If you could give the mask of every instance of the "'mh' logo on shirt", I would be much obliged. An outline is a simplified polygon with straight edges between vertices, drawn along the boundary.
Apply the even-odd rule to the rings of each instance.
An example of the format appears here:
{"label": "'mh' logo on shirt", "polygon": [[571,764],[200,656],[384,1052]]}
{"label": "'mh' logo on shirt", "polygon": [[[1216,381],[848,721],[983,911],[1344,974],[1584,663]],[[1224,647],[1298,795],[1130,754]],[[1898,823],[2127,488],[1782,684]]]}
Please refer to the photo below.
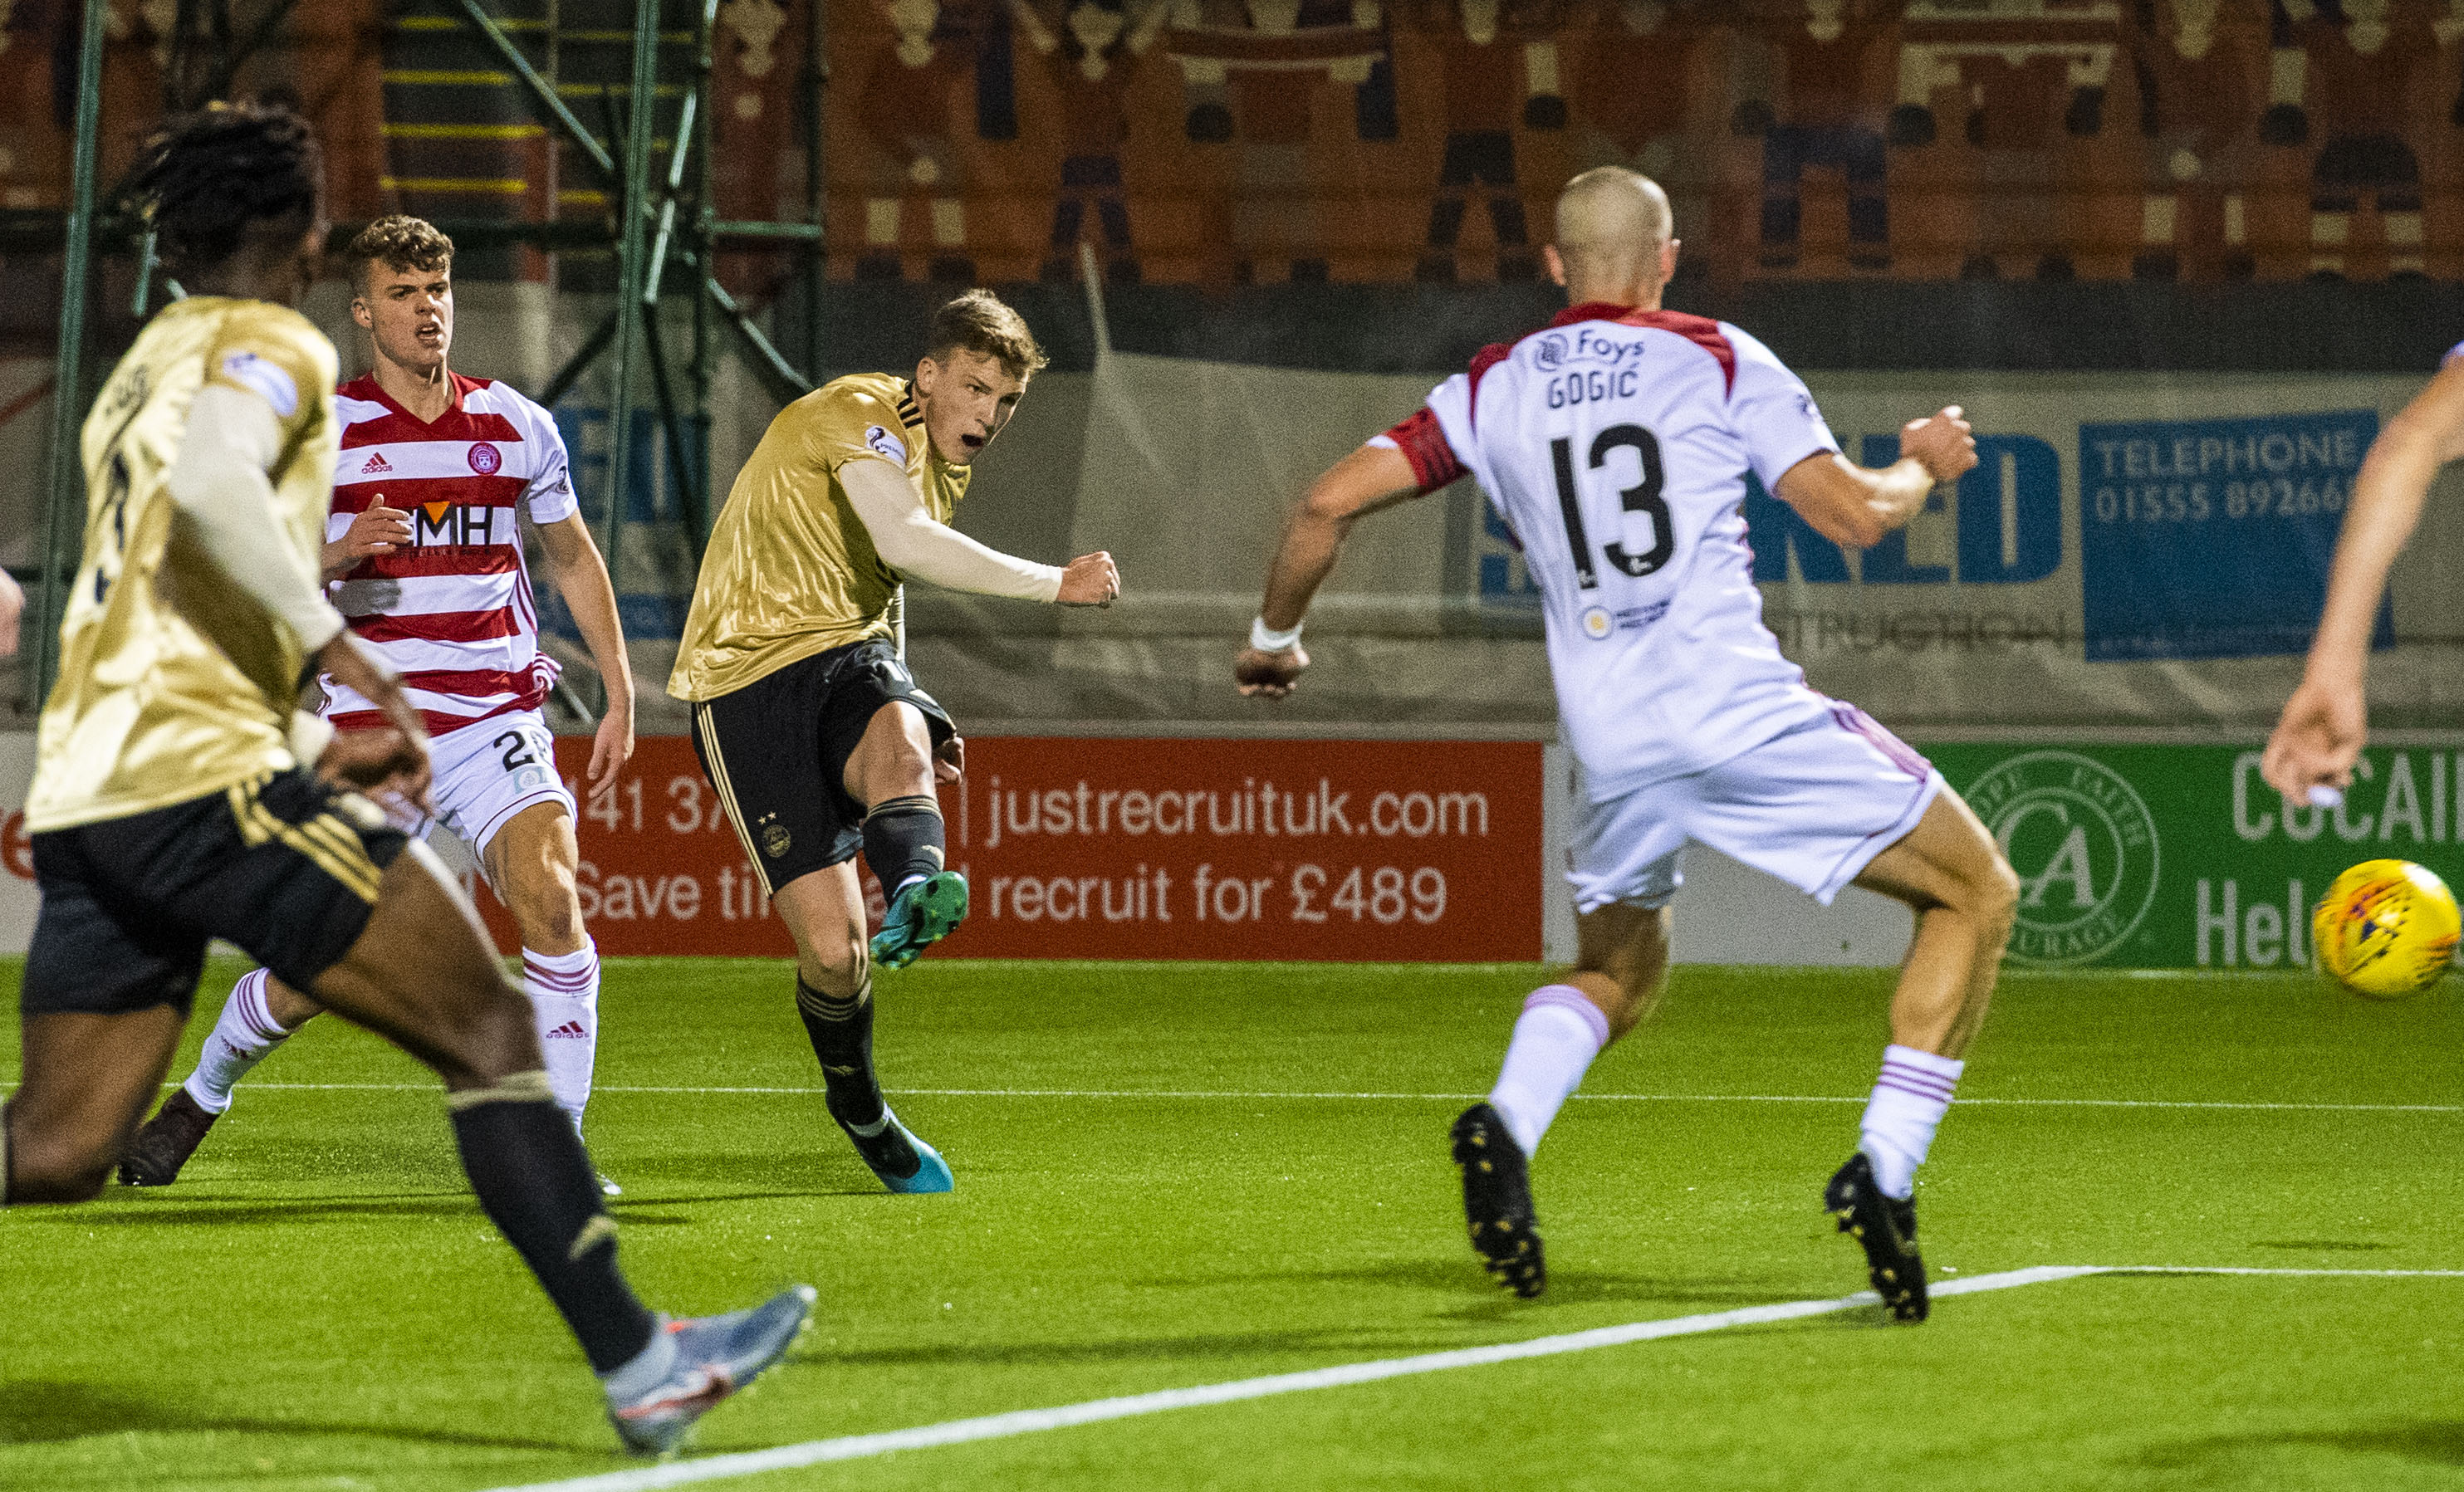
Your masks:
{"label": "'mh' logo on shirt", "polygon": [[412,514],[413,545],[489,545],[499,541],[494,536],[494,518],[498,510],[489,506],[437,502],[421,504]]}
{"label": "'mh' logo on shirt", "polygon": [[361,475],[370,474],[388,473],[394,470],[381,451],[373,452],[361,469]]}

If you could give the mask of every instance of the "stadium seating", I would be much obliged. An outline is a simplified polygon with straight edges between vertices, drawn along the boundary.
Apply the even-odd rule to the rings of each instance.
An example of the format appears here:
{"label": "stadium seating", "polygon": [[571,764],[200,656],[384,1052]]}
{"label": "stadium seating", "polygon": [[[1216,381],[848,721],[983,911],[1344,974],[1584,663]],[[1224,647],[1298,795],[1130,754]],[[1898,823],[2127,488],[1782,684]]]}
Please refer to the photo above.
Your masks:
{"label": "stadium seating", "polygon": [[[2443,0],[876,0],[827,8],[824,152],[830,275],[841,280],[989,281],[1074,278],[1084,242],[1116,283],[1509,282],[1532,278],[1550,194],[1574,169],[1617,161],[1663,177],[1701,271],[1729,289],[1757,279],[2255,280],[2464,278],[2458,175],[2464,114],[2464,9]],[[437,1],[339,0],[293,11],[278,44],[246,61],[239,87],[303,104],[332,145],[338,219],[399,208],[461,220],[597,215],[606,197],[579,154],[539,127],[514,76]],[[733,0],[719,9],[715,208],[723,218],[805,219],[803,0]],[[68,185],[65,81],[76,7],[18,5],[0,35],[0,211],[58,211]],[[602,134],[626,105],[627,5],[519,0],[495,10],[587,126]],[[173,6],[118,8],[106,73],[106,174],[187,76],[166,40]],[[691,6],[671,3],[658,135],[663,159],[691,56]],[[505,250],[465,267],[466,277],[548,278],[546,255]],[[586,289],[596,255],[563,253],[554,274]]]}

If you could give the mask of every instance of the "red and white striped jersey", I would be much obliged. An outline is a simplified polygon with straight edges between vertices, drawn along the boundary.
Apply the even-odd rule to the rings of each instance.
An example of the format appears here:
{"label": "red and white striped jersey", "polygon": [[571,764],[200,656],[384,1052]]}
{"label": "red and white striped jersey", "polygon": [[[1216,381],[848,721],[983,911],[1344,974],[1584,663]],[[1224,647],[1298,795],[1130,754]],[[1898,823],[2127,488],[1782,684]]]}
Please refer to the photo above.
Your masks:
{"label": "red and white striped jersey", "polygon": [[[367,376],[341,385],[335,401],[342,430],[326,541],[339,540],[358,514],[379,503],[409,513],[412,535],[408,546],[367,559],[332,587],[332,600],[353,630],[401,674],[409,699],[435,736],[505,713],[538,708],[561,669],[538,648],[538,624],[516,512],[525,506],[534,523],[553,523],[577,512],[566,450],[550,413],[502,383],[451,375],[455,403],[433,423],[423,423],[403,409]],[[339,730],[377,727],[383,718],[365,698],[328,680],[325,714]]]}

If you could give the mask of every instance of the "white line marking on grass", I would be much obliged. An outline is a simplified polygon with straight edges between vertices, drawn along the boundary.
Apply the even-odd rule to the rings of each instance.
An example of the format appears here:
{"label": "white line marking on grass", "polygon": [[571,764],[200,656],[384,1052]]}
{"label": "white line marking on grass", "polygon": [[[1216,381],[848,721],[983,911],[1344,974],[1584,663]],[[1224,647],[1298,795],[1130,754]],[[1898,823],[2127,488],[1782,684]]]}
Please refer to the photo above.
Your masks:
{"label": "white line marking on grass", "polygon": [[2095,1272],[2111,1275],[2208,1275],[2325,1278],[2464,1278],[2464,1270],[2426,1270],[2329,1268],[2147,1265],[2144,1266],[2104,1266]]}
{"label": "white line marking on grass", "polygon": [[[1008,1437],[1082,1425],[1246,1400],[1807,1318],[1880,1303],[1868,1290],[1837,1299],[1790,1302],[1671,1319],[1637,1323],[1484,1347],[1353,1363],[1287,1373],[955,1420],[893,1431],[850,1436],[553,1481],[499,1487],[493,1492],[643,1492],[935,1447]],[[2046,1266],[1934,1282],[1929,1292],[1936,1299],[2101,1275],[2218,1275],[2319,1278],[2464,1278],[2464,1270],[2391,1270],[2164,1266]]]}
{"label": "white line marking on grass", "polygon": [[[1509,1343],[1365,1362],[937,1423],[902,1430],[847,1437],[550,1482],[495,1489],[498,1492],[640,1492],[933,1447],[1005,1437],[1154,1414],[1559,1354],[1833,1313],[1880,1301],[1869,1291],[1837,1299],[1790,1302],[1680,1318],[1636,1323]],[[1933,1297],[1985,1292],[2100,1273],[2098,1266],[2041,1266],[1941,1283],[1932,1288]]]}
{"label": "white line marking on grass", "polygon": [[[1486,1096],[1477,1093],[1291,1091],[913,1088],[885,1090],[906,1096],[1124,1099],[1152,1098],[1209,1100],[1357,1100],[1466,1102]],[[2464,1113],[2464,1105],[2327,1103],[2247,1101],[2178,1101],[2082,1098],[2006,1097],[1962,1097],[1959,1105],[2186,1109]],[[1577,1093],[1571,1099],[1580,1102],[1865,1105],[1869,1095],[1676,1094]],[[716,1091],[721,1090],[599,1088],[594,1091]],[[725,1090],[821,1092],[821,1088],[769,1090]]]}
{"label": "white line marking on grass", "polygon": [[[893,1096],[1046,1099],[1221,1101],[1354,1101],[1467,1103],[1486,1095],[1470,1092],[1199,1090],[958,1088],[886,1088]],[[2050,1107],[2176,1110],[2464,1114],[2464,1105],[1976,1096],[1958,1099],[1960,1107]],[[1696,1094],[1670,1093],[1577,1093],[1571,1096],[1573,1102],[1812,1105],[1864,1105],[1867,1095]],[[599,1094],[819,1096],[827,1090],[820,1086],[643,1086],[599,1085],[592,1090]],[[436,1092],[434,1084],[249,1082],[248,1090],[414,1092]],[[0,1092],[14,1088],[16,1082],[0,1082]],[[165,1090],[180,1086],[166,1081]]]}

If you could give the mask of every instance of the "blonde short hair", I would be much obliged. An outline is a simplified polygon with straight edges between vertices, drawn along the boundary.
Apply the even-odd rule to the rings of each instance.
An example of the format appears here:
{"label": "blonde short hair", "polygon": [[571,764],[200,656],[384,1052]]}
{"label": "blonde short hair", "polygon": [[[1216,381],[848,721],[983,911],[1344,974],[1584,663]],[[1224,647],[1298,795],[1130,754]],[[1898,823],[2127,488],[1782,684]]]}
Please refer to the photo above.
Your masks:
{"label": "blonde short hair", "polygon": [[975,288],[943,304],[933,317],[926,355],[936,362],[946,362],[949,353],[962,349],[996,360],[1009,375],[1023,380],[1046,365],[1049,361],[1020,314],[988,290]]}

